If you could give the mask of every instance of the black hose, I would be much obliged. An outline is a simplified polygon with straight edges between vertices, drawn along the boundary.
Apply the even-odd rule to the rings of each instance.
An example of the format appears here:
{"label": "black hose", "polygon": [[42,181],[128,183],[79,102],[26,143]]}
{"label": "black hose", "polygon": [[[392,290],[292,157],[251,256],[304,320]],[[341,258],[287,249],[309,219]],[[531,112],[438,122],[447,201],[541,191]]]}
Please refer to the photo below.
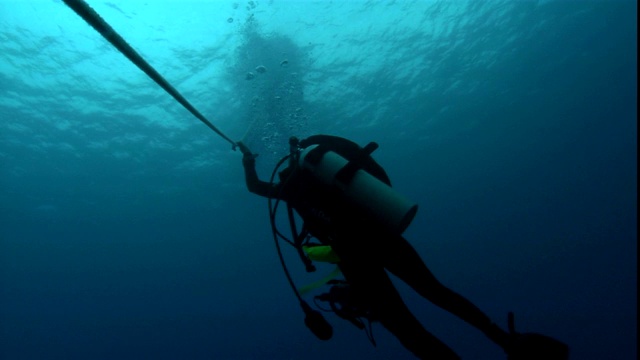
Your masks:
{"label": "black hose", "polygon": [[[281,235],[277,229],[276,222],[276,212],[282,194],[276,194],[274,204],[274,197],[269,195],[268,202],[271,228],[280,263],[283,269],[288,282],[291,288],[298,300],[302,309],[305,314],[305,324],[315,336],[322,340],[328,340],[332,337],[333,331],[331,326],[317,310],[313,310],[306,301],[304,301],[295,285],[286,265],[279,242],[279,234],[282,239],[287,239]],[[273,186],[277,172],[280,167],[286,160],[291,159],[293,155],[291,154],[284,157],[278,162],[271,175],[269,183]],[[291,175],[281,184],[280,193],[286,185]],[[295,246],[293,242],[290,243]]]}

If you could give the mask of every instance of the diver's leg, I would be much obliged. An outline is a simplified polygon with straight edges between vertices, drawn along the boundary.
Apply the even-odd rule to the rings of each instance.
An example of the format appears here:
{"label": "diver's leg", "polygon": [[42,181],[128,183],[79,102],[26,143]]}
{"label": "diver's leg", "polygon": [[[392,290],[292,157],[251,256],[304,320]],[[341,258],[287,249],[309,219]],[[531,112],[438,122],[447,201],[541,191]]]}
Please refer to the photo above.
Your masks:
{"label": "diver's leg", "polygon": [[412,352],[419,358],[437,360],[460,359],[457,355],[446,345],[426,330],[409,310],[401,298],[382,266],[369,263],[365,264],[360,262],[354,263],[342,260],[340,264],[341,269],[359,303],[363,304],[371,309],[374,317],[378,321],[395,336],[399,339],[403,346]]}
{"label": "diver's leg", "polygon": [[467,299],[443,285],[431,272],[415,250],[405,238],[397,237],[382,246],[384,252],[382,256],[386,268],[392,273],[404,281],[422,296],[438,306],[457,316],[481,331],[494,342],[503,348],[507,347],[509,340],[509,334],[495,325],[485,313]]}

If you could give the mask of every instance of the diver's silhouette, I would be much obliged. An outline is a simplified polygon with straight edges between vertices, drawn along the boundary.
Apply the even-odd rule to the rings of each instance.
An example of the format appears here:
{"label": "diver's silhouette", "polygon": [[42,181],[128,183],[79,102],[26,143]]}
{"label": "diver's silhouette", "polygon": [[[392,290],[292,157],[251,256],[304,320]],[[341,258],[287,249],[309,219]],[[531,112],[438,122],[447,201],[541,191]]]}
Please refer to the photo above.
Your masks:
{"label": "diver's silhouette", "polygon": [[[243,155],[246,184],[250,192],[263,196],[284,201],[296,211],[304,221],[305,235],[310,234],[325,245],[330,245],[339,258],[338,265],[349,285],[349,301],[357,303],[399,339],[406,348],[422,359],[460,359],[455,352],[425,329],[406,306],[388,275],[388,271],[404,281],[426,299],[460,318],[481,331],[491,340],[504,349],[510,360],[540,359],[549,360],[567,359],[569,350],[565,344],[551,338],[537,334],[518,334],[513,327],[513,314],[509,314],[509,332],[502,329],[470,301],[446,287],[437,280],[408,241],[400,235],[415,213],[415,207],[406,206],[401,210],[376,209],[380,204],[397,205],[394,193],[383,189],[378,193],[370,193],[365,200],[350,189],[358,172],[365,173],[365,180],[356,180],[365,185],[366,181],[383,183],[385,187],[390,183],[383,169],[371,158],[370,153],[377,145],[362,148],[348,140],[333,136],[317,135],[299,142],[295,138],[291,139],[291,158],[289,167],[279,173],[280,183],[260,181],[255,168],[255,156],[244,143],[237,143]],[[347,161],[345,166],[340,166],[335,177],[342,177],[337,181],[326,178],[327,174],[319,174],[323,169],[318,165],[327,160],[327,153]],[[386,211],[406,211],[408,219],[385,221]],[[304,307],[310,322],[317,320],[304,303]],[[321,330],[319,338],[331,337],[330,327],[328,332]],[[316,166],[313,170],[306,162],[315,162]]]}

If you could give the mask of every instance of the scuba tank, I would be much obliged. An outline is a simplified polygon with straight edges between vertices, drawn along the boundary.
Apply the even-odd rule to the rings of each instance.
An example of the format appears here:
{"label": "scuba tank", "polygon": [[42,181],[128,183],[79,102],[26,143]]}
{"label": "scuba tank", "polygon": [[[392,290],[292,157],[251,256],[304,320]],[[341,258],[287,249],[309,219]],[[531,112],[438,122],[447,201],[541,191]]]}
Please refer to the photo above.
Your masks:
{"label": "scuba tank", "polygon": [[369,154],[379,146],[373,142],[362,148],[358,147],[358,152],[349,159],[334,151],[328,146],[314,144],[303,149],[299,156],[299,166],[310,171],[325,184],[336,186],[343,191],[345,198],[358,206],[393,233],[400,234],[406,229],[415,216],[418,208],[417,204],[409,200],[390,186],[388,179],[377,177],[368,172],[363,161],[367,159],[374,162]]}

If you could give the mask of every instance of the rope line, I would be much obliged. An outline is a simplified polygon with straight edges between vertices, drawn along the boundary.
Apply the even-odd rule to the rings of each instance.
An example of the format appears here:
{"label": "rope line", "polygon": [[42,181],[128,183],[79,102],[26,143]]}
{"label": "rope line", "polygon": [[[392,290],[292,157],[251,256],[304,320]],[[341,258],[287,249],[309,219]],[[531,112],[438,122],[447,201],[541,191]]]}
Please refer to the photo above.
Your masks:
{"label": "rope line", "polygon": [[115,47],[133,63],[146,74],[197,118],[224,139],[232,144],[232,149],[235,150],[236,142],[232,140],[209,121],[194,107],[166,80],[149,64],[93,9],[84,0],[63,0],[65,4],[73,10]]}

